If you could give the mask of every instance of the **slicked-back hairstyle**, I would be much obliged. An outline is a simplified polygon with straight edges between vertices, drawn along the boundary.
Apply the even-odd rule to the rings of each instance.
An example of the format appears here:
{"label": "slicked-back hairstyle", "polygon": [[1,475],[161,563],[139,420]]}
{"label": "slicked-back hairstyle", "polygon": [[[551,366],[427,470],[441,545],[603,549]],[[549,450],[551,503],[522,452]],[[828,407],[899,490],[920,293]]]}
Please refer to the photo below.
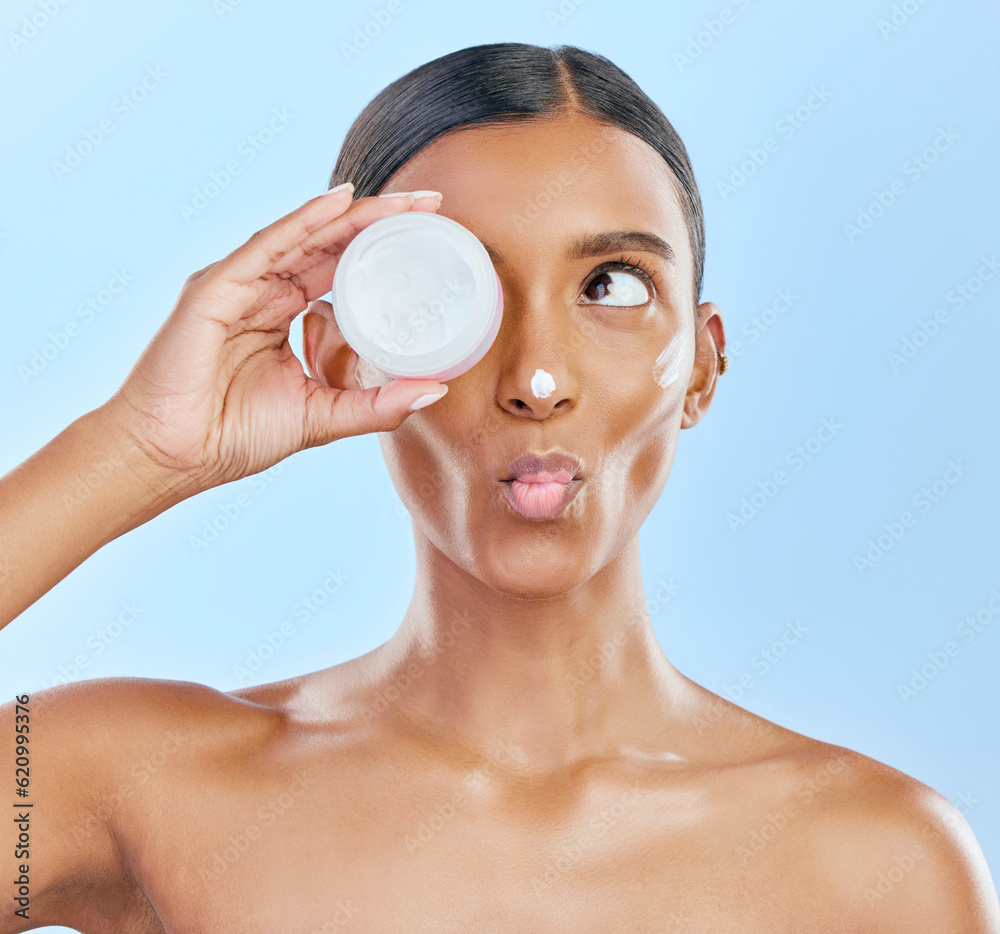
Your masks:
{"label": "slicked-back hairstyle", "polygon": [[355,197],[377,195],[396,171],[431,142],[446,134],[466,127],[544,118],[577,111],[624,130],[645,141],[663,158],[677,179],[693,257],[693,291],[696,307],[700,302],[704,265],[704,222],[701,200],[685,145],[661,110],[624,71],[603,56],[572,46],[545,47],[521,43],[497,43],[469,47],[424,63],[391,83],[371,100],[348,130],[330,181],[331,187],[350,180],[355,186]]}

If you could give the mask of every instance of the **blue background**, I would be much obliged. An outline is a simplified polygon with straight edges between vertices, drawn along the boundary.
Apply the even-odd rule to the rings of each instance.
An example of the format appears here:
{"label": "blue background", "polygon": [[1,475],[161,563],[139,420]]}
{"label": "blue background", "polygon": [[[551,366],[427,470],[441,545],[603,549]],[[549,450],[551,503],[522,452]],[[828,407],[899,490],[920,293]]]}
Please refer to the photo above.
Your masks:
{"label": "blue background", "polygon": [[[899,3],[892,32],[893,3],[873,0],[820,4],[781,2],[612,3],[607,0],[488,4],[400,0],[367,46],[343,52],[385,2],[67,3],[24,43],[13,39],[40,5],[16,0],[0,16],[4,94],[0,266],[5,283],[0,473],[9,470],[114,392],[171,308],[185,278],[324,189],[345,131],[365,103],[390,80],[437,55],[483,42],[571,43],[606,55],[630,73],[671,119],[690,151],[706,210],[707,260],[703,298],[720,305],[727,327],[731,359],[709,416],[682,436],[668,487],[641,531],[644,579],[654,626],[668,657],[688,677],[791,729],[856,749],[924,781],[963,808],[995,872],[1000,863],[996,676],[1000,625],[987,603],[1000,584],[997,281],[974,278],[985,260],[998,255],[997,5],[962,0]],[[198,681],[226,690],[326,667],[368,651],[392,635],[408,604],[415,572],[410,524],[389,479],[374,435],[296,454],[271,472],[197,496],[105,547],[0,633],[0,695],[36,691],[57,679],[125,675]],[[862,574],[854,559],[907,510],[916,522]],[[295,631],[252,677],[241,681],[237,666],[285,621]],[[898,689],[951,640],[959,649],[923,688],[904,701]],[[74,311],[122,271],[133,280],[87,324]],[[193,217],[180,209],[233,159],[241,171]],[[941,308],[949,316],[911,359],[894,368],[890,359]],[[190,540],[237,501],[247,504],[214,543],[196,552]],[[137,605],[136,618],[100,654],[87,643],[122,612],[122,603]],[[53,167],[106,119],[112,131],[68,173]],[[80,329],[37,374],[21,369],[73,320]],[[334,571],[346,580],[322,608],[310,615],[301,604]],[[796,620],[805,631],[766,669],[760,656]],[[114,103],[159,69],[144,96],[130,111]],[[735,530],[727,517],[758,492],[759,509]],[[968,642],[955,629],[979,610],[987,624]],[[924,511],[912,499],[937,480],[946,492]],[[290,115],[269,143],[259,137],[277,108]],[[962,308],[947,299],[966,281],[971,298]],[[953,484],[943,479],[950,460],[968,468]],[[789,482],[761,493],[780,469]],[[933,162],[912,162],[937,141]],[[818,436],[824,418],[842,427]],[[801,444],[811,459],[792,463]]]}

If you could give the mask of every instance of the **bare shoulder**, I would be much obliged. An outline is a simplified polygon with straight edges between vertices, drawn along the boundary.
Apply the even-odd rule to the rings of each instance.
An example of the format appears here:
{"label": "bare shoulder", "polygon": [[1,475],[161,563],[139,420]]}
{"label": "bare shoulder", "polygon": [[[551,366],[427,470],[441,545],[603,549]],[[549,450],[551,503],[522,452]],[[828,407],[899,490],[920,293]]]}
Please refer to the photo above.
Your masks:
{"label": "bare shoulder", "polygon": [[829,906],[841,927],[878,934],[1000,934],[1000,906],[983,852],[961,810],[933,788],[913,777],[861,753],[789,730],[714,696],[694,723],[700,737],[712,739],[712,748],[723,750],[740,792],[730,819],[743,829],[737,836],[735,852],[742,869],[767,866],[782,878],[795,879]]}
{"label": "bare shoulder", "polygon": [[227,695],[209,686],[193,682],[128,677],[92,679],[42,691],[31,696],[29,704],[34,739],[33,751],[37,759],[37,778],[49,800],[71,799],[109,821],[128,790],[142,786],[176,757],[190,765],[200,757],[224,755],[228,749],[242,747],[279,729],[280,712]]}
{"label": "bare shoulder", "polygon": [[65,742],[76,741],[99,747],[103,759],[112,765],[169,740],[179,745],[197,741],[202,734],[216,741],[243,742],[256,732],[266,728],[272,711],[200,683],[174,680],[122,677],[93,679],[43,691],[32,698],[37,715],[57,727]]}
{"label": "bare shoulder", "polygon": [[800,799],[813,803],[807,808],[810,818],[799,826],[810,839],[802,841],[812,855],[818,878],[839,904],[847,907],[854,922],[875,934],[901,934],[918,930],[926,934],[1000,934],[1000,910],[995,889],[982,850],[961,810],[936,790],[907,774],[853,750],[817,741],[797,747],[794,768]]}
{"label": "bare shoulder", "polygon": [[211,761],[215,749],[231,748],[272,728],[259,708],[197,683],[135,678],[109,678],[77,682],[20,697],[0,707],[5,722],[17,723],[21,743],[0,753],[4,774],[13,775],[16,767],[21,769],[21,826],[3,825],[0,838],[4,853],[18,853],[18,875],[29,878],[30,919],[0,909],[0,932],[27,930],[40,924],[67,924],[83,930],[104,930],[118,919],[129,919],[135,930],[146,930],[147,911],[130,870],[128,815],[130,804],[177,770],[170,767],[197,768]]}

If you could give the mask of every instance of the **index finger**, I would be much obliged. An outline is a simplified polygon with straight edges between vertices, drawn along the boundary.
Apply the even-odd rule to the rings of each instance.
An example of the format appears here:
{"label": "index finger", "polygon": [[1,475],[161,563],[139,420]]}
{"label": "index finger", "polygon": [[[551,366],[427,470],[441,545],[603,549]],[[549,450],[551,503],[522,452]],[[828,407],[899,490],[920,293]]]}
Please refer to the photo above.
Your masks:
{"label": "index finger", "polygon": [[271,272],[279,277],[292,280],[304,294],[307,301],[311,301],[330,290],[335,268],[348,245],[364,228],[376,221],[392,214],[410,211],[435,212],[440,199],[439,193],[418,191],[393,193],[355,200],[346,211],[310,235],[287,252],[274,266]]}
{"label": "index finger", "polygon": [[285,255],[313,233],[344,212],[352,202],[354,187],[349,181],[310,200],[292,212],[253,234],[247,241],[214,266],[208,275],[212,278],[224,279],[231,283],[246,286],[268,273]]}
{"label": "index finger", "polygon": [[[211,268],[202,284],[221,286],[228,292],[231,286],[253,293],[251,304],[256,310],[276,302],[273,307],[278,316],[269,323],[282,325],[309,302],[330,291],[333,267],[346,246],[361,229],[381,217],[409,210],[416,200],[413,192],[403,192],[351,201],[348,195],[353,186],[344,185],[322,195],[254,235],[242,246]],[[339,207],[330,208],[324,199],[335,202]],[[290,295],[298,295],[291,305],[286,302]]]}

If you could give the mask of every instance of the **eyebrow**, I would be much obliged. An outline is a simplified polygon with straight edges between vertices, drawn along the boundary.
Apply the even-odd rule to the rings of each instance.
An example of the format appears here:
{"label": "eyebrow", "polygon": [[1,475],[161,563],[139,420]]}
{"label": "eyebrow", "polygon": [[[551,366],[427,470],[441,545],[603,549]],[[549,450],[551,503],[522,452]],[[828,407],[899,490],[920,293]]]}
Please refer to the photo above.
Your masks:
{"label": "eyebrow", "polygon": [[[567,252],[567,259],[581,259],[631,249],[653,253],[673,265],[677,265],[677,259],[674,251],[670,244],[657,235],[642,231],[607,231],[583,236],[572,242]],[[505,263],[503,254],[484,242],[485,247],[492,261],[497,265]]]}

